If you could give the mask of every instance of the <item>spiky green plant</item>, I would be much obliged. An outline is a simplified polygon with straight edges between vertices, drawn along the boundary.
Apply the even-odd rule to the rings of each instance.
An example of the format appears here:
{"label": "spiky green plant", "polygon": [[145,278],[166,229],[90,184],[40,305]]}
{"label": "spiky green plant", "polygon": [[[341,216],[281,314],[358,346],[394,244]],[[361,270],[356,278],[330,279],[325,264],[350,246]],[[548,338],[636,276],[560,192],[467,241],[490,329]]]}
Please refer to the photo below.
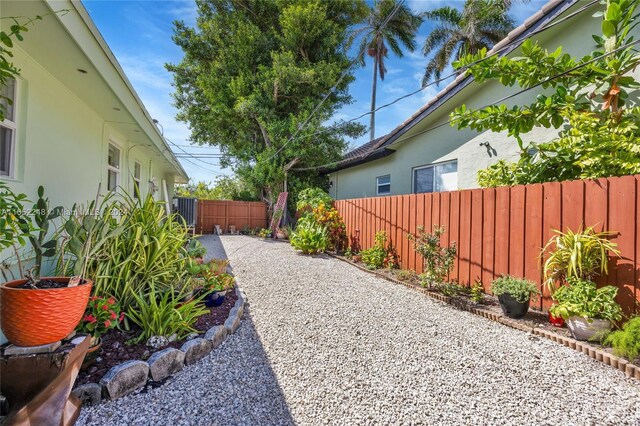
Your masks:
{"label": "spiky green plant", "polygon": [[613,232],[596,232],[593,227],[588,227],[583,230],[573,231],[569,229],[565,232],[554,230],[556,235],[551,238],[541,252],[541,257],[548,255],[543,267],[545,282],[551,293],[555,292],[557,283],[564,283],[570,276],[591,281],[596,275],[608,274],[608,259],[609,253],[616,256],[620,256],[620,251],[616,248],[617,244],[608,239],[617,234]]}

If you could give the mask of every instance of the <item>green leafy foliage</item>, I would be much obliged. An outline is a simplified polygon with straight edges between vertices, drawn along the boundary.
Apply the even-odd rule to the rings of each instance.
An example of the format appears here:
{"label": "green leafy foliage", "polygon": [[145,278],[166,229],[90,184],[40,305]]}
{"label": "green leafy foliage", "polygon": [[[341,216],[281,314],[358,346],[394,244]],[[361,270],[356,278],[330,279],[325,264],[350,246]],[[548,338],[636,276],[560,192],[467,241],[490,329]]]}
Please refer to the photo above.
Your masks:
{"label": "green leafy foliage", "polygon": [[197,183],[191,183],[184,185],[176,185],[176,196],[201,199],[206,200],[226,200],[249,201],[259,201],[259,194],[252,186],[238,177],[220,176],[211,184],[201,181]]}
{"label": "green leafy foliage", "polygon": [[424,270],[422,283],[430,286],[435,283],[439,283],[443,282],[453,266],[457,251],[455,241],[448,247],[441,246],[441,237],[445,232],[445,227],[433,226],[433,233],[429,233],[425,231],[424,226],[419,226],[417,235],[412,234],[408,234],[407,238],[412,242],[415,250],[424,260]]}
{"label": "green leafy foliage", "polygon": [[373,246],[360,252],[362,262],[366,265],[368,269],[379,269],[385,267],[390,269],[399,267],[399,265],[395,249],[388,239],[388,237],[385,231],[378,231],[375,235]]}
{"label": "green leafy foliage", "polygon": [[612,286],[605,286],[598,289],[595,283],[591,281],[575,277],[567,277],[567,285],[559,287],[552,296],[556,303],[549,310],[553,316],[565,319],[575,316],[591,319],[600,319],[614,321],[619,321],[622,317],[622,310],[619,304],[615,300],[619,288]]}
{"label": "green leafy foliage", "polygon": [[616,355],[625,357],[631,360],[635,360],[640,354],[640,317],[638,316],[632,318],[624,324],[621,330],[618,330],[611,333],[605,338],[604,343],[612,346]]}
{"label": "green leafy foliage", "polygon": [[84,316],[76,328],[76,330],[82,333],[86,333],[92,335],[92,343],[95,344],[97,339],[111,329],[117,327],[124,318],[124,312],[121,311],[121,307],[113,297],[108,298],[97,296],[91,296],[87,305]]}
{"label": "green leafy foliage", "polygon": [[106,197],[97,209],[91,203],[88,212],[96,211],[100,214],[72,215],[65,225],[65,229],[69,236],[64,244],[66,254],[70,255],[67,262],[60,266],[62,272],[68,271],[70,263],[76,272],[94,279],[94,291],[98,294],[115,296],[126,312],[137,303],[138,296],[151,287],[158,291],[169,291],[173,285],[180,281],[184,276],[188,257],[185,247],[188,240],[188,233],[181,218],[176,215],[166,215],[164,203],[155,201],[151,196],[139,201],[124,194],[118,198]]}
{"label": "green leafy foliage", "polygon": [[50,239],[50,228],[54,221],[60,217],[63,211],[63,207],[59,206],[50,211],[49,205],[49,199],[44,197],[44,186],[38,186],[38,199],[32,208],[33,217],[21,216],[21,226],[25,232],[29,232],[35,226],[38,232],[29,234],[29,239],[34,255],[34,266],[30,274],[35,282],[39,280],[42,264],[44,258],[51,258],[58,254],[58,242],[56,236]]}
{"label": "green leafy foliage", "polygon": [[[637,96],[632,95],[640,86],[631,73],[640,63],[640,54],[636,47],[627,45],[634,41],[630,34],[640,0],[602,0],[605,13],[601,13],[603,36],[593,36],[597,47],[591,54],[579,59],[564,53],[561,47],[551,52],[528,40],[522,44],[520,56],[512,57],[487,56],[486,48],[474,55],[468,55],[453,64],[458,67],[469,66],[469,72],[478,83],[494,79],[509,87],[516,86],[526,88],[538,85],[547,90],[528,105],[493,105],[477,110],[470,110],[463,104],[451,114],[452,125],[479,131],[505,131],[517,141],[521,149],[520,159],[515,163],[499,162],[478,173],[478,184],[486,187],[626,175],[640,173],[640,129],[637,118],[640,114]],[[558,129],[558,138],[525,146],[522,136],[535,127]]]}
{"label": "green leafy foliage", "polygon": [[183,294],[176,294],[172,291],[166,291],[162,293],[157,292],[154,286],[150,286],[146,292],[134,293],[135,303],[135,308],[129,307],[126,316],[142,330],[141,334],[132,341],[136,343],[148,340],[151,336],[163,336],[168,337],[175,334],[178,339],[182,339],[191,333],[198,331],[193,327],[199,317],[210,311],[204,307],[200,298],[183,304]]}
{"label": "green leafy foliage", "polygon": [[29,202],[26,194],[15,194],[5,182],[0,181],[0,251],[15,246],[24,246],[32,231],[36,230],[29,220],[28,225],[27,229],[20,220],[25,211],[25,203]]}
{"label": "green leafy foliage", "polygon": [[552,293],[555,289],[557,283],[563,283],[569,276],[589,280],[600,274],[606,274],[609,254],[620,256],[616,243],[609,240],[616,233],[608,232],[596,232],[593,227],[588,227],[583,230],[573,231],[569,229],[565,232],[554,230],[556,235],[551,238],[542,251],[541,256],[548,255],[543,267],[545,283]]}
{"label": "green leafy foliage", "polygon": [[422,50],[424,55],[432,55],[426,66],[421,85],[426,86],[433,75],[438,80],[445,68],[450,65],[452,59],[457,60],[467,54],[474,54],[481,50],[490,48],[504,38],[515,26],[514,20],[508,16],[506,2],[486,0],[466,0],[462,11],[455,7],[445,6],[425,12],[422,17],[426,20],[435,23],[435,28],[427,35]]}
{"label": "green leafy foliage", "polygon": [[331,206],[333,203],[333,198],[322,189],[317,187],[310,187],[300,191],[297,195],[296,211],[307,214],[314,209],[318,208],[322,204],[325,206]]}
{"label": "green leafy foliage", "polygon": [[320,202],[319,205],[312,210],[310,215],[305,216],[303,220],[310,220],[323,227],[326,228],[328,236],[328,249],[336,251],[341,251],[346,247],[347,241],[346,226],[338,210],[331,206],[331,203],[326,208],[324,203]]}
{"label": "green leafy foliage", "polygon": [[311,0],[234,2],[224,0],[198,1],[198,15],[195,29],[177,21],[173,39],[185,54],[180,64],[167,64],[167,69],[173,74],[176,91],[174,95],[179,119],[189,124],[194,144],[217,146],[223,155],[220,161],[221,166],[231,166],[242,181],[261,192],[261,196],[273,202],[282,188],[286,173],[289,192],[294,193],[305,185],[327,181],[314,171],[305,172],[292,170],[294,165],[315,166],[339,159],[345,146],[343,136],[359,136],[363,131],[363,125],[352,123],[335,127],[331,131],[319,132],[337,109],[351,102],[347,87],[354,78],[349,69],[347,29],[363,17],[365,6],[362,0],[352,2]]}
{"label": "green leafy foliage", "polygon": [[189,257],[197,258],[201,258],[205,256],[207,251],[206,249],[199,240],[195,238],[191,238],[188,242],[186,248],[187,253]]}
{"label": "green leafy foliage", "polygon": [[481,282],[477,280],[471,285],[470,292],[470,299],[476,303],[481,303],[484,301],[484,297],[483,286]]}
{"label": "green leafy foliage", "polygon": [[329,245],[329,236],[326,228],[319,224],[311,220],[300,220],[295,230],[291,234],[289,239],[292,246],[296,249],[301,251],[305,254],[313,254],[326,251]]}
{"label": "green leafy foliage", "polygon": [[517,278],[507,275],[495,279],[491,284],[491,290],[494,295],[499,296],[503,294],[508,294],[519,302],[524,303],[540,293],[535,283],[529,280]]}

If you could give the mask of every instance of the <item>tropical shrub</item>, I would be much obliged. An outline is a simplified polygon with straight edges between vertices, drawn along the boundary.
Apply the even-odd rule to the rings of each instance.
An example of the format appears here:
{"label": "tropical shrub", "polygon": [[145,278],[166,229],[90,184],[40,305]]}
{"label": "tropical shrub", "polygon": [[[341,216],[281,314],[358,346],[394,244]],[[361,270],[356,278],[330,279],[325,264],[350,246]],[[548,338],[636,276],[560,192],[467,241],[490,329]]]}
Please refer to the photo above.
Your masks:
{"label": "tropical shrub", "polygon": [[619,288],[612,286],[605,286],[598,289],[594,282],[580,278],[574,277],[568,277],[567,281],[569,285],[562,286],[556,290],[552,297],[556,303],[549,310],[553,316],[565,319],[575,316],[590,319],[600,319],[604,320],[617,321],[622,318],[622,310],[619,304],[615,300]]}
{"label": "tropical shrub", "polygon": [[555,291],[556,283],[561,283],[571,277],[580,278],[586,280],[590,280],[599,274],[607,274],[608,254],[611,253],[619,257],[620,253],[616,248],[617,244],[607,239],[615,234],[611,232],[595,232],[594,227],[588,227],[582,231],[574,232],[568,229],[566,233],[557,230],[553,231],[557,234],[551,238],[542,251],[541,256],[548,255],[543,267],[545,282],[551,292]]}
{"label": "tropical shrub", "polygon": [[152,285],[146,293],[141,292],[134,294],[135,307],[129,307],[126,316],[142,330],[141,334],[131,342],[136,343],[148,340],[151,336],[161,336],[168,337],[175,334],[178,339],[182,339],[191,333],[198,331],[193,327],[199,317],[210,312],[203,306],[201,297],[186,303],[182,302],[184,294],[176,294],[172,291],[168,291],[158,294]]}
{"label": "tropical shrub", "polygon": [[632,318],[623,325],[621,330],[618,330],[611,333],[605,338],[604,343],[612,346],[616,355],[625,357],[631,360],[633,360],[640,356],[640,315]]}
{"label": "tropical shrub", "polygon": [[331,206],[333,202],[333,198],[320,188],[312,187],[311,188],[307,188],[299,192],[296,207],[297,211],[302,212],[308,212],[319,207],[322,203],[326,206]]}
{"label": "tropical shrub", "polygon": [[296,228],[291,234],[289,239],[291,244],[295,249],[300,250],[305,254],[313,254],[326,251],[329,246],[329,238],[327,229],[323,226],[310,220],[300,220]]}
{"label": "tropical shrub", "polygon": [[445,233],[445,227],[433,226],[433,233],[429,233],[425,231],[424,226],[419,226],[417,235],[408,234],[408,238],[413,244],[414,248],[419,255],[423,257],[424,261],[423,285],[433,283],[442,283],[452,268],[457,251],[455,241],[448,247],[441,247],[440,238]]}
{"label": "tropical shrub", "polygon": [[311,215],[310,215],[316,223],[326,228],[328,233],[329,242],[328,249],[336,251],[341,251],[346,248],[347,242],[346,226],[337,209],[330,207],[327,208],[324,203],[320,203],[317,207],[313,208]]}
{"label": "tropical shrub", "polygon": [[534,282],[524,279],[517,278],[507,275],[495,279],[491,284],[491,290],[494,295],[499,296],[503,294],[508,294],[520,303],[524,303],[536,296],[540,294],[539,290]]}
{"label": "tropical shrub", "polygon": [[375,241],[373,247],[361,251],[360,253],[362,261],[366,265],[368,269],[379,269],[385,267],[390,269],[399,267],[397,255],[393,246],[389,241],[385,231],[378,231],[375,236]]}
{"label": "tropical shrub", "polygon": [[[79,264],[85,263],[86,274],[94,279],[94,294],[109,295],[115,297],[126,312],[138,303],[139,296],[151,289],[161,292],[168,292],[184,277],[188,256],[185,248],[188,238],[188,233],[183,221],[176,215],[166,215],[163,203],[157,202],[150,196],[143,201],[136,201],[125,194],[117,200],[107,199],[96,209],[99,215],[71,216],[64,226],[67,233],[65,245],[67,249],[62,257],[69,256],[69,260],[61,264],[62,273],[68,271],[70,263],[77,272]],[[99,245],[95,246],[98,241],[92,241],[92,234],[105,235],[99,241]],[[95,244],[90,254],[85,253],[85,249],[91,243]],[[96,231],[92,233],[82,232],[87,226]]]}

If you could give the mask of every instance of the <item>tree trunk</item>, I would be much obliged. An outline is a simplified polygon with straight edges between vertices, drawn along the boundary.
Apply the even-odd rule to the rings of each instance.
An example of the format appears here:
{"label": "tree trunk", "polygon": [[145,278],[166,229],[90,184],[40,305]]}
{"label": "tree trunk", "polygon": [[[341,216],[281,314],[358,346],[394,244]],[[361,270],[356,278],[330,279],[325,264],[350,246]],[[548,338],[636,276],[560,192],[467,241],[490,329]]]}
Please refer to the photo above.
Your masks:
{"label": "tree trunk", "polygon": [[377,54],[374,58],[373,76],[372,83],[372,92],[371,105],[370,128],[370,139],[372,142],[375,138],[375,115],[376,99],[377,81],[378,59]]}

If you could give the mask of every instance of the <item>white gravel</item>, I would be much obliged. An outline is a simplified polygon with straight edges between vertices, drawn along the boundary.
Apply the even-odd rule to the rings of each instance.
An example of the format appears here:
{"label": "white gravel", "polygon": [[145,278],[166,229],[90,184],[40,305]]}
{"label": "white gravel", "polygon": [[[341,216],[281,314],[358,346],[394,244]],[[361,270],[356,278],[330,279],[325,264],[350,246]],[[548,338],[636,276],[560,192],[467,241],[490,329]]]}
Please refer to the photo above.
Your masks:
{"label": "white gravel", "polygon": [[[157,424],[194,425],[341,424],[514,425],[640,425],[640,383],[569,348],[449,307],[412,290],[391,283],[326,256],[309,257],[297,254],[286,244],[239,236],[221,237],[235,274],[247,295],[250,306],[237,333],[206,358],[183,371],[168,384],[144,394],[131,396],[83,410],[78,424],[138,425]],[[214,249],[217,237],[204,237],[204,243]]]}

